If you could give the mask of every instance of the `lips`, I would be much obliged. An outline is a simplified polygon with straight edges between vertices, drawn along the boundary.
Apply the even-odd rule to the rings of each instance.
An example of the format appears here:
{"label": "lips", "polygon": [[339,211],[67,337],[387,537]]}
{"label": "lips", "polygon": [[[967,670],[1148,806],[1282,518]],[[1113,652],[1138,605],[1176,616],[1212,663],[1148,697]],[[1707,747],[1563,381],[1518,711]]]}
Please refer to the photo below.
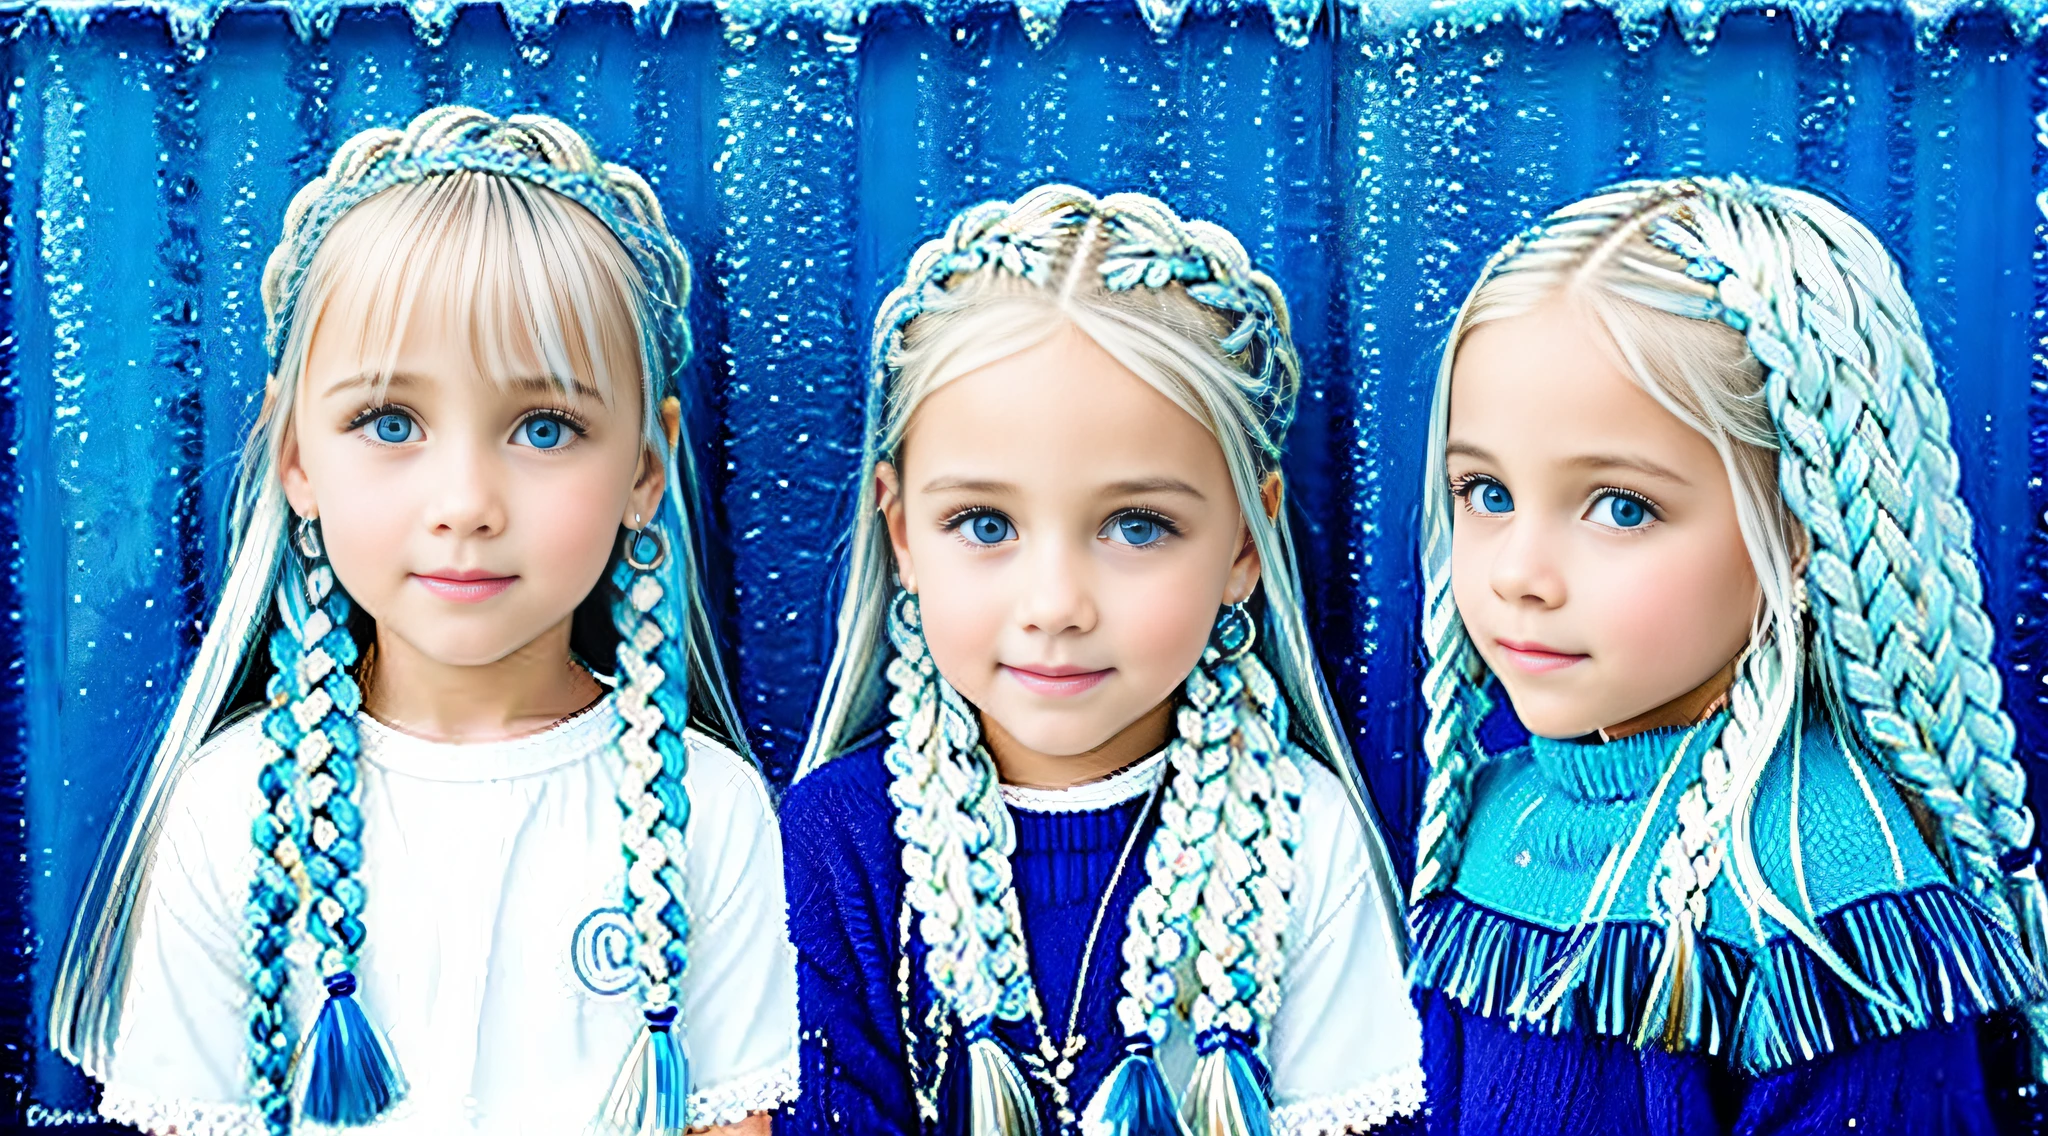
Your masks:
{"label": "lips", "polygon": [[517,576],[496,575],[481,569],[444,569],[426,573],[415,573],[410,578],[437,598],[456,603],[479,603],[498,596],[508,589],[518,580]]}
{"label": "lips", "polygon": [[1114,669],[1091,669],[1074,666],[1035,665],[1027,667],[1006,665],[1001,666],[1002,671],[1027,690],[1045,697],[1073,697],[1092,689],[1112,674]]}
{"label": "lips", "polygon": [[1509,663],[1526,673],[1535,674],[1553,673],[1570,667],[1590,657],[1586,654],[1566,652],[1537,642],[1497,639],[1496,643]]}

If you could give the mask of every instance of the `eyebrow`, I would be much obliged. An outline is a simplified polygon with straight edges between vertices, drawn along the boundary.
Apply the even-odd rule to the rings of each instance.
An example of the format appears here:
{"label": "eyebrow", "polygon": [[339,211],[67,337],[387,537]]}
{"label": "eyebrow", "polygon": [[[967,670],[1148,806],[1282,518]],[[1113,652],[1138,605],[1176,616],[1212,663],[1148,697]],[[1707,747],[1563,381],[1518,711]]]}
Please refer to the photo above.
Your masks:
{"label": "eyebrow", "polygon": [[[599,391],[579,380],[572,380],[566,383],[549,376],[527,375],[504,380],[501,385],[510,390],[526,393],[557,393],[567,389],[579,399],[602,403],[603,399]],[[376,371],[364,371],[330,386],[327,393],[333,394],[355,388],[375,386],[381,377]],[[387,389],[424,385],[428,381],[416,373],[400,371],[392,373],[383,380]]]}
{"label": "eyebrow", "polygon": [[[1670,469],[1643,457],[1618,454],[1585,454],[1568,459],[1564,464],[1575,468],[1592,469],[1628,469],[1682,486],[1691,486],[1689,480]],[[1481,462],[1500,464],[1497,458],[1483,448],[1462,442],[1453,441],[1446,444],[1446,457],[1456,455],[1469,457]]]}
{"label": "eyebrow", "polygon": [[[1149,493],[1165,493],[1187,496],[1199,501],[1205,499],[1204,494],[1187,482],[1173,477],[1157,477],[1125,480],[1111,483],[1102,487],[1101,496],[1128,496]],[[942,477],[934,479],[923,486],[923,492],[934,493],[954,491],[998,495],[1015,493],[1017,487],[1011,483],[983,479]]]}

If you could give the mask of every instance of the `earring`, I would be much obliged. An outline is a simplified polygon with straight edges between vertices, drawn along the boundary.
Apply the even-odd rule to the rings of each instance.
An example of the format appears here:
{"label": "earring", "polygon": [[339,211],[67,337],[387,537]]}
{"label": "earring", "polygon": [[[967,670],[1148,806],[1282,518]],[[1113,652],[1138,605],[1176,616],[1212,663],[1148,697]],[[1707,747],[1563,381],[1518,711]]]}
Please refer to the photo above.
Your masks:
{"label": "earring", "polygon": [[324,546],[320,536],[316,517],[299,517],[294,536],[294,545],[307,560],[318,560],[324,558]]}
{"label": "earring", "polygon": [[622,555],[625,564],[636,572],[650,572],[660,567],[667,557],[666,540],[651,526],[627,532],[623,539]]}

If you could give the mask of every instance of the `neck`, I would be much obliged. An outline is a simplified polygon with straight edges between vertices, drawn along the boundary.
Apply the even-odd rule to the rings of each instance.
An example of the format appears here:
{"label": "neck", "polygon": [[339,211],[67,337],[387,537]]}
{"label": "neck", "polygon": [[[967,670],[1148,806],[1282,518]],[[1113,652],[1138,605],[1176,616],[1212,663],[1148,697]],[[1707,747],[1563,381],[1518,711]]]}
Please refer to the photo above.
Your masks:
{"label": "neck", "polygon": [[986,744],[1004,784],[1039,789],[1063,789],[1105,778],[1147,757],[1165,744],[1173,722],[1173,701],[1170,697],[1094,749],[1071,755],[1047,755],[1023,745],[986,714],[979,715]]}
{"label": "neck", "polygon": [[448,664],[434,660],[380,624],[364,687],[364,709],[374,717],[415,736],[442,742],[474,742],[500,740],[539,731],[593,703],[603,690],[590,673],[570,659],[569,624],[566,620],[515,652],[492,663],[470,666]]}
{"label": "neck", "polygon": [[1734,680],[1741,656],[1737,655],[1701,685],[1645,713],[1598,731],[1602,740],[1613,741],[1658,728],[1693,725],[1718,711],[1725,702]]}

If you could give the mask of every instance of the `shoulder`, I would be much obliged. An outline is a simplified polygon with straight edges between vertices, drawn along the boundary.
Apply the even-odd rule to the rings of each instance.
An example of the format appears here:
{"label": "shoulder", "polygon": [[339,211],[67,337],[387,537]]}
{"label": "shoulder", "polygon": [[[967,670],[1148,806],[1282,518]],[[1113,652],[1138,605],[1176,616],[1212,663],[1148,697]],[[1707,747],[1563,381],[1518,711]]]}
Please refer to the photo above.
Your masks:
{"label": "shoulder", "polygon": [[725,744],[693,728],[685,732],[688,760],[686,783],[696,809],[730,808],[747,813],[773,817],[773,801],[765,779],[754,763]]}
{"label": "shoulder", "polygon": [[1885,773],[1852,746],[1845,746],[1830,727],[1819,723],[1781,745],[1759,777],[1751,811],[1750,837],[1764,881],[1796,909],[1826,915],[1881,895],[1906,893],[1951,882],[1946,870],[1931,851],[1903,797]]}
{"label": "shoulder", "polygon": [[204,827],[235,819],[234,831],[246,832],[246,822],[264,807],[258,774],[278,751],[263,736],[264,711],[259,708],[228,721],[212,733],[181,769],[172,792],[169,820],[175,830],[179,818],[189,818]]}
{"label": "shoulder", "polygon": [[788,831],[839,831],[864,838],[892,833],[895,808],[888,791],[892,779],[884,760],[888,738],[875,738],[844,754],[826,761],[799,777],[784,794],[781,817]]}
{"label": "shoulder", "polygon": [[[2006,1009],[2040,997],[2041,981],[2016,938],[1955,886],[1926,843],[1902,795],[1876,765],[1821,724],[1779,749],[1757,783],[1749,834],[1755,853],[1756,874],[1738,871],[1739,857],[1730,856],[1710,907],[1709,933],[1750,954],[1735,1057],[1748,1073],[1771,1073],[1841,1049]],[[1762,909],[1767,905],[1802,925],[1796,928]],[[1826,943],[1834,960],[1815,948]]]}

